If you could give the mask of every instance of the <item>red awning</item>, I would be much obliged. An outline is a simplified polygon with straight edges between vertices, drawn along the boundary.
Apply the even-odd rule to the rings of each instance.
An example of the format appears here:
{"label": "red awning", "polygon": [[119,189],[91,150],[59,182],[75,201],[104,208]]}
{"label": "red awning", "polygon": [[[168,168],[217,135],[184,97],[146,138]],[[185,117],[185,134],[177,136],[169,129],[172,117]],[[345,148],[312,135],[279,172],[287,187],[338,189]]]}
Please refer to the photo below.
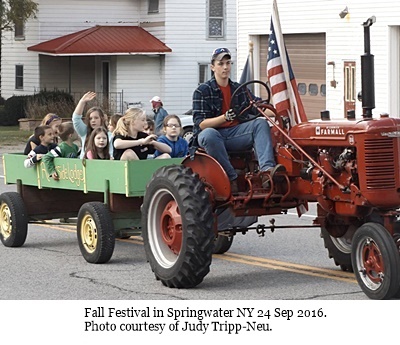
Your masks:
{"label": "red awning", "polygon": [[164,54],[173,51],[161,41],[139,26],[96,26],[91,28],[80,31],[53,39],[27,48],[30,51],[34,51],[49,55],[59,56],[94,55],[129,55],[144,54],[148,55],[157,54]]}

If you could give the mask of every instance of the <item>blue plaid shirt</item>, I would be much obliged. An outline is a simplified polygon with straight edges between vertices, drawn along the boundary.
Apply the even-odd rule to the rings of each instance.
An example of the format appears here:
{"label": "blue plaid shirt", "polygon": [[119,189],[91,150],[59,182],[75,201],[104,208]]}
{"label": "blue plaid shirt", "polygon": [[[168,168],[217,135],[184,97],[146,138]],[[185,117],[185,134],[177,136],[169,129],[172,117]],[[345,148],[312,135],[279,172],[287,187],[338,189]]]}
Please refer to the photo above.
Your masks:
{"label": "blue plaid shirt", "polygon": [[[193,106],[192,104],[193,113],[194,131],[193,138],[191,142],[191,146],[198,147],[197,137],[201,130],[199,126],[201,122],[207,118],[219,117],[222,113],[223,95],[214,77],[212,79],[202,84],[194,91],[193,98]],[[248,97],[244,87],[235,96],[231,102],[232,106],[236,113],[238,113],[248,105]],[[241,84],[234,82],[229,79],[229,83],[232,95]],[[253,96],[254,100],[259,98]]]}

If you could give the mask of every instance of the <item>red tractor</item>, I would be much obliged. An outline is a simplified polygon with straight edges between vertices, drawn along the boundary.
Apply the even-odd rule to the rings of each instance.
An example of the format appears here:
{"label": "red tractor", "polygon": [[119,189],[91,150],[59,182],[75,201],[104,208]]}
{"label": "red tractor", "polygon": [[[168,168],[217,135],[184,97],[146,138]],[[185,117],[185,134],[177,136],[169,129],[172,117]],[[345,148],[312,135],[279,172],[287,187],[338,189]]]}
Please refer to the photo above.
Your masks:
{"label": "red tractor", "polygon": [[[373,118],[374,100],[373,57],[370,53],[369,29],[375,20],[372,16],[364,24],[365,54],[361,56],[362,68],[362,119],[355,119],[354,112],[350,112],[347,119],[330,120],[327,112],[322,112],[321,120],[304,122],[291,126],[287,118],[275,113],[275,117],[268,117],[265,108],[273,109],[268,100],[258,101],[248,91],[249,105],[270,123],[274,141],[276,161],[286,167],[279,183],[271,179],[269,188],[263,189],[257,162],[252,152],[237,152],[231,154],[231,162],[238,172],[239,193],[232,196],[228,177],[218,162],[203,152],[196,152],[194,157],[185,159],[181,165],[166,166],[157,170],[148,184],[142,207],[142,234],[144,239],[146,254],[156,278],[168,287],[187,288],[197,286],[208,273],[213,253],[222,253],[228,250],[236,233],[246,233],[249,228],[264,232],[264,226],[251,227],[259,216],[285,213],[288,209],[297,208],[299,214],[308,209],[308,202],[316,202],[318,213],[313,226],[319,226],[329,255],[342,270],[354,272],[361,288],[370,299],[387,299],[400,296],[400,229],[398,220],[400,199],[400,119],[383,114],[378,118]],[[259,83],[268,88],[262,81],[251,81],[240,86],[245,89],[250,83]]]}

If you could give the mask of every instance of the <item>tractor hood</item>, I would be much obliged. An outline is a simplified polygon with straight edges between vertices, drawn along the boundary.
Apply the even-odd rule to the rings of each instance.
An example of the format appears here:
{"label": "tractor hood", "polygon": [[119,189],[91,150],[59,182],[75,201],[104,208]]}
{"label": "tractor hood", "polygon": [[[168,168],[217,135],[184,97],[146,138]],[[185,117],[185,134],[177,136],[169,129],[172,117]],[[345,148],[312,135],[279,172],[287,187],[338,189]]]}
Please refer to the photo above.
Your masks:
{"label": "tractor hood", "polygon": [[356,144],[357,137],[363,134],[371,135],[378,138],[395,138],[400,137],[400,118],[391,118],[387,116],[383,116],[379,119],[357,120],[314,120],[309,122],[301,123],[290,129],[289,136],[300,145],[307,146],[323,145],[338,146],[348,145],[352,146]]}

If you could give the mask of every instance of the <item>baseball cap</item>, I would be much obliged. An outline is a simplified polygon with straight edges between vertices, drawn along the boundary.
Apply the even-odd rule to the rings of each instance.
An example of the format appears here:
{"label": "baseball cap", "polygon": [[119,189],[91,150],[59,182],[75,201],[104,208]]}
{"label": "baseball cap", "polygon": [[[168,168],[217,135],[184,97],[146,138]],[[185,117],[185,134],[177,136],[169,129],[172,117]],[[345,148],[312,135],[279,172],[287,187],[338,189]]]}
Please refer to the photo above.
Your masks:
{"label": "baseball cap", "polygon": [[216,60],[220,61],[221,60],[227,55],[231,58],[231,54],[229,50],[230,49],[224,48],[218,48],[214,50],[212,54],[211,61],[212,63],[215,59]]}
{"label": "baseball cap", "polygon": [[152,102],[162,102],[160,97],[159,96],[155,96],[149,101]]}

